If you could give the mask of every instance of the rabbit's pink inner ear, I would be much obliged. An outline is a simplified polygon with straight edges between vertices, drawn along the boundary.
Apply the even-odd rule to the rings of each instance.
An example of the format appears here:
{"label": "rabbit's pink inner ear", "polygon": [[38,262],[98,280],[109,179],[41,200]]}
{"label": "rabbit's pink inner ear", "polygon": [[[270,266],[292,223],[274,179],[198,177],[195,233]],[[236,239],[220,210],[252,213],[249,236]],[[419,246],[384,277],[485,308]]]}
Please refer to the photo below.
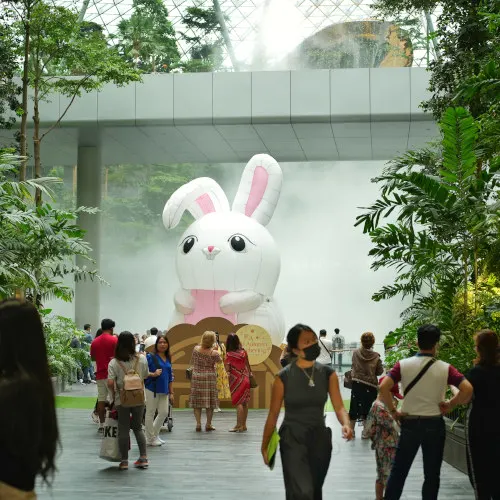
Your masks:
{"label": "rabbit's pink inner ear", "polygon": [[205,215],[209,213],[215,212],[216,210],[212,200],[208,194],[204,192],[204,194],[200,196],[195,200],[198,205],[202,211]]}
{"label": "rabbit's pink inner ear", "polygon": [[265,193],[268,183],[269,175],[266,169],[261,166],[257,166],[254,171],[250,193],[245,208],[245,215],[251,217],[261,202]]}

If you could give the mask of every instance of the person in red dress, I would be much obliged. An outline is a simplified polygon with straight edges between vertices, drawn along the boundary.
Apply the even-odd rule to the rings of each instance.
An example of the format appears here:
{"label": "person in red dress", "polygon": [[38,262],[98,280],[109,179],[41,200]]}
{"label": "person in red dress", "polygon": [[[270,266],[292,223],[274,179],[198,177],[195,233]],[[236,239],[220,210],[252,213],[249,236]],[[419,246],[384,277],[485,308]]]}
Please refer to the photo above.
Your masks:
{"label": "person in red dress", "polygon": [[236,334],[232,333],[228,335],[226,346],[226,355],[225,366],[228,373],[232,404],[237,407],[237,422],[235,427],[229,430],[231,432],[246,432],[247,428],[246,423],[248,415],[248,405],[250,398],[250,367],[247,354],[241,345],[239,338]]}

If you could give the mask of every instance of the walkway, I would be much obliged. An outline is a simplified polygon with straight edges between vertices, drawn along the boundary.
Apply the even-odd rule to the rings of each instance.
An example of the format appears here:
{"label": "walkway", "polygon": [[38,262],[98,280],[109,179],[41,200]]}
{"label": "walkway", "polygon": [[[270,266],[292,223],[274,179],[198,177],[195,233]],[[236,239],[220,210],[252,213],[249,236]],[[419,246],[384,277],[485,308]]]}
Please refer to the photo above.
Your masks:
{"label": "walkway", "polygon": [[[273,472],[267,470],[261,461],[259,450],[262,429],[267,413],[259,410],[250,412],[248,434],[233,434],[226,432],[234,423],[235,413],[229,410],[216,415],[214,421],[217,431],[211,434],[194,432],[194,420],[190,411],[176,411],[173,432],[162,435],[167,442],[162,448],[149,448],[150,469],[146,471],[132,470],[120,473],[114,465],[98,459],[100,439],[90,418],[90,410],[59,410],[59,419],[62,436],[63,451],[58,461],[59,470],[52,489],[39,488],[39,499],[44,500],[81,500],[115,498],[122,500],[148,500],[154,497],[176,500],[250,500],[262,498],[266,500],[285,500],[280,461]],[[339,438],[340,430],[333,413],[327,415],[328,424],[334,428],[334,454],[324,490],[324,498],[336,500],[374,500],[375,461],[369,442],[358,439],[352,443],[345,443]],[[474,497],[467,477],[444,463],[440,499],[470,500]],[[422,464],[419,456],[408,480],[402,500],[416,500],[421,498]],[[136,458],[137,448],[133,441],[130,459]]]}

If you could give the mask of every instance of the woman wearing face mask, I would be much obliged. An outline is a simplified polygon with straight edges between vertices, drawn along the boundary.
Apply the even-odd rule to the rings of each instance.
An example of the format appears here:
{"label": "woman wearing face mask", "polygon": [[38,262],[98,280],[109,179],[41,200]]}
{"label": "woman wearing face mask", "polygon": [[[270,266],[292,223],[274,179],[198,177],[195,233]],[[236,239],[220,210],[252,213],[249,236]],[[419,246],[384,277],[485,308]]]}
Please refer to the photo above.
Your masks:
{"label": "woman wearing face mask", "polygon": [[280,449],[287,500],[322,500],[322,488],[329,466],[332,448],[331,429],[325,426],[324,413],[324,406],[329,395],[338,420],[342,427],[342,437],[347,440],[352,440],[352,430],[349,425],[349,417],[343,405],[337,376],[332,367],[314,362],[321,352],[317,336],[311,328],[302,324],[297,324],[287,334],[288,349],[293,355],[292,362],[279,372],[273,384],[271,404],[264,430],[261,450],[264,461],[268,465],[267,448],[276,425],[283,401],[285,405],[285,415],[280,431]]}

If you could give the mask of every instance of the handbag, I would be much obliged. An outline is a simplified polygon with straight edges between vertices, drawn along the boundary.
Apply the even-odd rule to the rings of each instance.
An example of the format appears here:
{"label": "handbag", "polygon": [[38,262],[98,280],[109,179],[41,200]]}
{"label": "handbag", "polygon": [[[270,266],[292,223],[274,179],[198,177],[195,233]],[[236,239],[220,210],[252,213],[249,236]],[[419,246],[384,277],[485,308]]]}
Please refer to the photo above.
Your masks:
{"label": "handbag", "polygon": [[99,456],[102,459],[112,462],[121,462],[121,455],[119,451],[118,438],[118,419],[116,410],[112,412],[108,411],[106,415],[104,426],[104,431]]}
{"label": "handbag", "polygon": [[193,368],[192,364],[194,349],[193,347],[193,352],[191,357],[190,364],[191,366],[187,367],[185,372],[187,380],[191,381],[192,379]]}
{"label": "handbag", "polygon": [[246,358],[246,362],[248,369],[249,372],[250,388],[253,389],[258,387],[258,383],[255,377],[252,372],[249,362],[248,355],[245,350]]}
{"label": "handbag", "polygon": [[353,384],[352,375],[352,370],[348,370],[350,371],[346,371],[344,375],[344,380],[343,385],[344,383],[344,388],[351,389],[352,389]]}

